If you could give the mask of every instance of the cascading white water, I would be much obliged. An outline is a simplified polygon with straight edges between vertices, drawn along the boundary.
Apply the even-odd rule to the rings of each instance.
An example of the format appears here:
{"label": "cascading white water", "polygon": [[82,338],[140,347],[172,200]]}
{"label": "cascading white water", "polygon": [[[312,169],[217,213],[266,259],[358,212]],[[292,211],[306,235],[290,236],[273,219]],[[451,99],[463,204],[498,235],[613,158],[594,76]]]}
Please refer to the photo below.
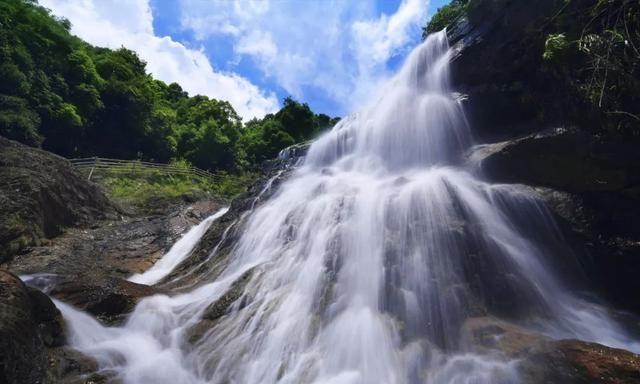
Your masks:
{"label": "cascading white water", "polygon": [[197,243],[210,226],[212,222],[224,215],[230,208],[224,207],[192,228],[179,239],[166,254],[149,269],[143,273],[133,275],[128,280],[139,284],[154,285],[167,275],[186,258],[193,249]]}
{"label": "cascading white water", "polygon": [[[460,165],[461,155],[471,147],[472,139],[460,105],[449,89],[448,74],[450,52],[445,33],[433,34],[410,55],[399,74],[386,86],[383,96],[369,108],[346,119],[312,145],[303,163],[272,197],[249,215],[224,271],[190,292],[169,297],[161,295],[142,300],[123,327],[109,329],[65,304],[57,303],[69,324],[71,345],[97,358],[103,369],[113,371],[126,383],[517,383],[514,363],[469,353],[459,335],[465,319],[492,313],[557,338],[571,337],[639,351],[640,347],[606,316],[602,308],[572,296],[553,271],[559,254],[570,254],[544,206],[520,186],[487,184]],[[188,341],[189,330],[198,325],[205,309],[219,299],[241,276],[249,276],[242,294],[222,317],[208,323],[206,330],[196,341]]]}

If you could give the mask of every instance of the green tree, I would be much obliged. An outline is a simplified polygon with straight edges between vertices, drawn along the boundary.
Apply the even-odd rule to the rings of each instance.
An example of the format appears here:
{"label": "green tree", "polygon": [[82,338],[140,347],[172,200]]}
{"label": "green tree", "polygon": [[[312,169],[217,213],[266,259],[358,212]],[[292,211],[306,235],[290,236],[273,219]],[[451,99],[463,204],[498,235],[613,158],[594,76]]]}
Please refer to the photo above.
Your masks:
{"label": "green tree", "polygon": [[284,130],[286,132],[297,141],[301,141],[306,140],[314,136],[318,131],[318,127],[314,118],[314,114],[306,103],[303,104],[296,101],[289,97],[284,99],[284,105],[282,109],[275,114],[274,118],[281,123]]}

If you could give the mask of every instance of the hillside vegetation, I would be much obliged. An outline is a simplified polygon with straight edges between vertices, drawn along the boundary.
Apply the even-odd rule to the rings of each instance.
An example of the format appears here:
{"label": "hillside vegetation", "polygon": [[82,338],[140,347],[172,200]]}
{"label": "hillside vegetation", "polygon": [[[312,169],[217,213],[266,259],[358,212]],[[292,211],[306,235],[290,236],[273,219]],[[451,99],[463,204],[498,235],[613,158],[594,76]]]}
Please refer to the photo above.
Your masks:
{"label": "hillside vegetation", "polygon": [[228,102],[198,95],[190,97],[177,83],[167,84],[153,78],[146,70],[146,65],[136,53],[124,47],[116,50],[95,47],[70,34],[69,20],[58,18],[32,0],[0,0],[0,135],[68,157],[100,156],[125,159],[139,159],[164,162],[174,159],[185,160],[203,169],[241,173],[266,159],[272,158],[283,148],[296,142],[308,139],[337,122],[328,116],[313,113],[307,105],[287,97],[280,112],[244,123]]}

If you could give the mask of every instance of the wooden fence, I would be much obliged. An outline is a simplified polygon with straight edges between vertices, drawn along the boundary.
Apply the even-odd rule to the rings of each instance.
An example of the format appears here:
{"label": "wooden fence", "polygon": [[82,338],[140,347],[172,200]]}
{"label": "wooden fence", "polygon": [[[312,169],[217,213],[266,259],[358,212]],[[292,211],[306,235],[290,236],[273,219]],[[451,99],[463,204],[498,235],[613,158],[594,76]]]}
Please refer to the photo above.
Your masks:
{"label": "wooden fence", "polygon": [[214,183],[221,180],[222,176],[191,166],[187,167],[168,164],[157,163],[134,160],[128,160],[112,159],[96,157],[84,158],[69,159],[72,166],[86,175],[89,180],[96,176],[100,177],[107,173],[116,174],[147,175],[151,173],[157,173],[169,175],[179,175],[204,178]]}

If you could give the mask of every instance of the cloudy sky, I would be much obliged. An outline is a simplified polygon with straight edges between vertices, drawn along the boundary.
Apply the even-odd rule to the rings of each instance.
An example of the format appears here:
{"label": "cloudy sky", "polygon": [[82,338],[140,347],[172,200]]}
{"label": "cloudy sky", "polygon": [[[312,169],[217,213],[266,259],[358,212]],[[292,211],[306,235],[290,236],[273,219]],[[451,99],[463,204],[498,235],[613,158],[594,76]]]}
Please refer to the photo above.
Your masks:
{"label": "cloudy sky", "polygon": [[284,96],[290,95],[299,100],[308,102],[314,111],[341,116],[355,109],[365,101],[375,86],[389,76],[407,54],[420,40],[421,28],[436,8],[449,1],[443,0],[406,0],[57,0],[39,0],[40,4],[52,10],[54,14],[68,18],[72,24],[72,32],[94,45],[116,48],[123,46],[136,51],[147,62],[149,71],[158,79],[178,83],[191,94],[203,94],[215,98],[228,100],[245,120],[278,110]]}

